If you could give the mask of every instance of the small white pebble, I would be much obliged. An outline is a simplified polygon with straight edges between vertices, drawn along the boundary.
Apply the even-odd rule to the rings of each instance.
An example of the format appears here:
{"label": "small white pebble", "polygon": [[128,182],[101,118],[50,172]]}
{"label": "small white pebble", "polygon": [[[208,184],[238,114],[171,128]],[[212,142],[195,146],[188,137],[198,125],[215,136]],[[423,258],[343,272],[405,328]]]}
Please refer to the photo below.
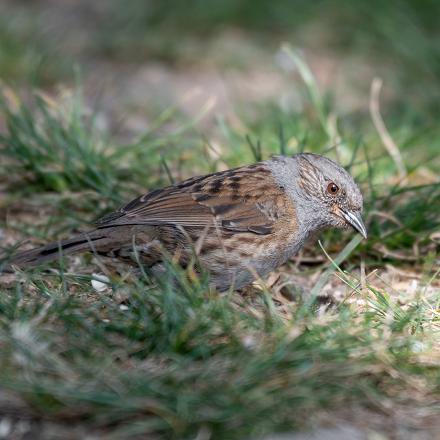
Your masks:
{"label": "small white pebble", "polygon": [[420,353],[424,351],[425,351],[425,345],[423,342],[419,341],[415,341],[412,345],[412,347],[411,348],[413,353]]}
{"label": "small white pebble", "polygon": [[12,424],[10,419],[8,418],[3,418],[0,422],[0,439],[8,438],[12,428]]}
{"label": "small white pebble", "polygon": [[250,349],[254,349],[257,344],[257,342],[256,338],[252,335],[245,335],[242,339],[242,343],[245,348]]}
{"label": "small white pebble", "polygon": [[126,311],[130,308],[129,307],[123,304],[122,303],[119,307],[121,311]]}
{"label": "small white pebble", "polygon": [[111,320],[104,318],[106,319],[102,319],[102,322],[107,323],[111,322],[109,321]]}
{"label": "small white pebble", "polygon": [[98,292],[102,292],[106,290],[109,287],[108,284],[110,280],[107,276],[100,274],[93,273],[92,275],[94,279],[91,280],[91,284],[94,290]]}

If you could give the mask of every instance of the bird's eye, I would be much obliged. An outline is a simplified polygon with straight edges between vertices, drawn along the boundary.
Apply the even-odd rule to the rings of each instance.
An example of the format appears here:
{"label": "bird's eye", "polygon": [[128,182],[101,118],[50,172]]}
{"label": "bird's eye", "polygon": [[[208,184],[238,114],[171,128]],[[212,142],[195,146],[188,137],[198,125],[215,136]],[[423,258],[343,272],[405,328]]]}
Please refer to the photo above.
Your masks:
{"label": "bird's eye", "polygon": [[334,182],[330,182],[327,187],[327,192],[331,195],[335,195],[339,192],[339,188]]}

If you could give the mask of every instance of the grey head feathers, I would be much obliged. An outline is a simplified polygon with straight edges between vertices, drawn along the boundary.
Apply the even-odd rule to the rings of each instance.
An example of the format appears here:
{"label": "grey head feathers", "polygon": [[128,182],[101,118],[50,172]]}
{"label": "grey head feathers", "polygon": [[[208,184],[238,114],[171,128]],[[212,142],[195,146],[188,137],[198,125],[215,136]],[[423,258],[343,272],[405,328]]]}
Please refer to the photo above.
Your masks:
{"label": "grey head feathers", "polygon": [[342,167],[331,159],[313,153],[301,153],[290,157],[276,156],[265,163],[271,170],[276,181],[287,193],[293,201],[297,213],[300,230],[304,236],[308,236],[311,232],[329,227],[345,228],[351,226],[365,237],[367,233],[361,217],[363,206],[363,199],[360,191],[352,176]]}

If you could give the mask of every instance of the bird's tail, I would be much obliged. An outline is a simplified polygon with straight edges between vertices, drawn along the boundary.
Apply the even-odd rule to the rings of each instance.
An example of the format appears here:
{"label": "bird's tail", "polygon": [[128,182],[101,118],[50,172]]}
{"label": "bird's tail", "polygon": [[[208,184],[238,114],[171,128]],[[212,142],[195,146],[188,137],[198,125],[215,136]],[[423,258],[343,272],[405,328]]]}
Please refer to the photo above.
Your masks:
{"label": "bird's tail", "polygon": [[99,249],[101,244],[109,238],[105,229],[102,230],[98,230],[92,231],[75,236],[69,239],[51,243],[45,246],[18,253],[7,259],[6,258],[3,265],[0,256],[0,267],[3,266],[3,271],[9,271],[14,266],[21,268],[26,268],[35,267],[47,262],[58,259],[62,256],[84,251]]}

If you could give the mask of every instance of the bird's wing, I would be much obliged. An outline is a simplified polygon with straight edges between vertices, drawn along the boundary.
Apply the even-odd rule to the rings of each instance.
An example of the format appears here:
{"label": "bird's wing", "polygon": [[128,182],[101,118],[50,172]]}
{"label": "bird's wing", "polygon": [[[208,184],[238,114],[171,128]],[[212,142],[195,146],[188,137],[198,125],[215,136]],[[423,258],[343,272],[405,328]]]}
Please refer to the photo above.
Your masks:
{"label": "bird's wing", "polygon": [[263,164],[259,164],[252,166],[244,167],[189,179],[181,183],[143,195],[124,206],[120,210],[105,217],[98,222],[98,228],[121,225],[136,224],[158,225],[167,224],[190,227],[218,227],[233,232],[253,232],[257,234],[267,234],[271,232],[276,221],[284,212],[286,196],[283,191],[274,181],[269,169]]}

